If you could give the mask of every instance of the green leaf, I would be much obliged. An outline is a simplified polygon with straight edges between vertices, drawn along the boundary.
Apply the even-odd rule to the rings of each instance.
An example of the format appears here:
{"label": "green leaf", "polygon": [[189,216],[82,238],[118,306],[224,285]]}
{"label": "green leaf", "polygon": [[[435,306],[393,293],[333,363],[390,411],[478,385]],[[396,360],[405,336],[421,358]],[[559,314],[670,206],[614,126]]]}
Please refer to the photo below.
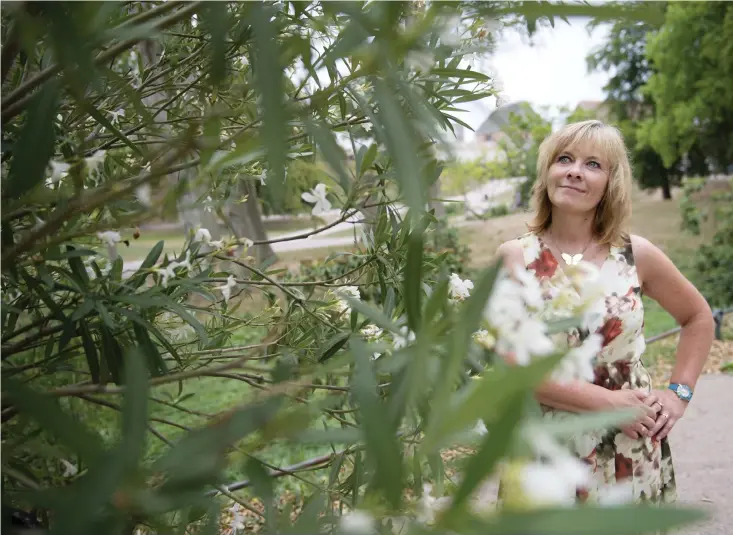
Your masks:
{"label": "green leaf", "polygon": [[521,421],[523,404],[521,394],[515,394],[504,406],[503,412],[494,424],[487,426],[488,432],[476,453],[470,457],[463,471],[463,478],[459,487],[453,497],[451,509],[444,519],[447,526],[458,515],[465,511],[465,504],[477,486],[491,474],[494,468],[506,453],[512,442],[517,427]]}
{"label": "green leaf", "polygon": [[359,177],[362,177],[367,170],[371,167],[375,160],[377,155],[377,143],[372,143],[367,150],[362,159],[360,163],[358,171]]}
{"label": "green leaf", "polygon": [[330,358],[344,346],[351,336],[351,332],[340,332],[329,339],[323,346],[319,352],[318,362],[324,362]]}
{"label": "green leaf", "polygon": [[164,241],[162,240],[156,243],[147,255],[140,267],[139,270],[150,269],[155,265],[159,258],[163,250],[164,246]]}
{"label": "green leaf", "polygon": [[423,313],[423,320],[425,325],[430,324],[442,308],[447,300],[449,287],[449,279],[446,277],[442,277],[434,288],[429,298]]}
{"label": "green leaf", "polygon": [[379,124],[375,123],[374,128],[382,131],[388,151],[395,162],[396,170],[396,177],[407,204],[416,214],[423,212],[426,200],[421,178],[421,168],[418,156],[417,146],[414,137],[414,131],[410,128],[411,123],[387,84],[382,79],[375,79],[374,84],[376,97],[379,104]]}
{"label": "green leaf", "polygon": [[700,510],[662,505],[639,505],[619,507],[599,507],[587,506],[572,508],[525,511],[514,513],[504,512],[488,520],[473,520],[471,528],[462,532],[503,535],[586,535],[591,533],[595,535],[638,535],[644,533],[664,532],[682,526],[698,522],[706,518],[706,514]]}
{"label": "green leaf", "polygon": [[38,423],[43,430],[51,436],[53,436],[88,463],[94,463],[104,454],[103,445],[99,437],[91,432],[79,422],[61,410],[56,399],[46,395],[38,393],[25,385],[6,378],[3,382],[3,390],[9,397],[13,405],[22,413],[26,414]]}
{"label": "green leaf", "polygon": [[93,383],[98,384],[100,383],[100,369],[96,345],[93,339],[86,321],[81,321],[79,324],[79,330],[87,362]]}
{"label": "green leaf", "polygon": [[421,317],[422,277],[423,251],[423,225],[421,224],[412,229],[414,230],[409,235],[408,241],[407,256],[404,277],[404,286],[405,306],[408,320],[408,324],[411,330],[416,333],[420,330],[421,322]]}
{"label": "green leaf", "polygon": [[245,467],[245,471],[249,477],[251,483],[254,490],[265,506],[265,510],[266,520],[269,526],[272,527],[273,519],[273,507],[274,495],[272,479],[267,470],[260,461],[254,458],[249,458]]}
{"label": "green leaf", "polygon": [[208,2],[203,4],[202,8],[200,12],[202,19],[202,25],[206,29],[210,36],[209,47],[210,45],[210,79],[213,86],[218,86],[224,80],[226,73],[226,40],[229,28],[229,16],[227,10],[227,4],[223,2]]}
{"label": "green leaf", "polygon": [[[102,357],[106,365],[106,369],[110,374],[112,381],[119,385],[122,380],[122,371],[123,363],[122,350],[120,346],[109,328],[104,324],[100,326],[102,338]],[[101,380],[105,381],[108,379],[103,376]]]}
{"label": "green leaf", "polygon": [[375,491],[380,491],[393,507],[398,508],[402,497],[402,463],[400,446],[396,436],[396,429],[384,420],[384,408],[377,395],[377,382],[369,354],[364,344],[359,339],[353,339],[352,344],[355,359],[354,374],[352,385],[352,390],[363,424],[364,436],[368,457],[374,469],[372,484]]}
{"label": "green leaf", "polygon": [[351,179],[344,165],[344,154],[341,148],[337,144],[331,131],[317,122],[307,118],[306,125],[314,139],[320,148],[323,156],[328,164],[338,176],[340,185],[347,196],[351,188]]}
{"label": "green leaf", "polygon": [[132,348],[125,354],[125,377],[124,381],[126,386],[122,412],[122,438],[116,454],[126,470],[134,470],[138,465],[144,454],[148,420],[148,378],[145,365],[143,361],[144,357],[138,349]]}
{"label": "green leaf", "polygon": [[400,333],[400,327],[396,325],[396,324],[381,311],[362,301],[344,294],[343,299],[347,301],[350,307],[366,317],[378,326],[394,333]]}
{"label": "green leaf", "polygon": [[287,152],[286,127],[287,116],[285,112],[283,73],[280,63],[280,52],[274,26],[270,19],[274,12],[265,3],[252,3],[250,10],[254,36],[253,70],[254,70],[256,86],[264,109],[262,129],[270,170],[272,174],[267,183],[268,188],[272,193],[274,211],[281,209],[284,192],[285,166]]}
{"label": "green leaf", "polygon": [[56,114],[59,96],[59,81],[50,81],[43,86],[32,99],[28,108],[27,118],[21,129],[18,139],[13,148],[13,156],[4,192],[5,198],[17,198],[35,187],[44,180],[46,168],[54,152],[55,131],[53,125]]}
{"label": "green leaf", "polygon": [[[89,284],[89,277],[85,267],[84,267],[83,263],[78,256],[68,256],[67,261],[71,271],[75,276],[81,288],[86,289]],[[67,252],[72,252],[76,249],[71,246],[67,246]]]}
{"label": "green leaf", "polygon": [[214,482],[225,461],[224,454],[227,448],[235,442],[266,426],[275,415],[282,401],[282,397],[272,397],[261,402],[254,403],[227,413],[203,428],[190,432],[167,453],[152,465],[153,472],[164,472],[168,474],[168,478],[163,486],[164,490],[174,489],[185,486],[197,489],[201,484]]}
{"label": "green leaf", "polygon": [[471,295],[463,304],[459,313],[459,319],[450,341],[450,354],[443,362],[435,389],[430,418],[423,446],[429,451],[437,444],[437,440],[440,435],[437,431],[448,417],[449,400],[462,366],[464,359],[467,354],[472,334],[478,329],[484,310],[500,268],[499,261],[494,266],[488,267],[479,278]]}
{"label": "green leaf", "polygon": [[151,339],[147,329],[138,323],[133,323],[133,331],[141,349],[145,356],[149,372],[153,376],[160,376],[166,373],[167,369],[164,361],[157,347]]}
{"label": "green leaf", "polygon": [[430,76],[435,76],[449,78],[471,79],[473,80],[486,82],[490,81],[490,77],[482,73],[476,71],[463,69],[432,68],[430,72]]}

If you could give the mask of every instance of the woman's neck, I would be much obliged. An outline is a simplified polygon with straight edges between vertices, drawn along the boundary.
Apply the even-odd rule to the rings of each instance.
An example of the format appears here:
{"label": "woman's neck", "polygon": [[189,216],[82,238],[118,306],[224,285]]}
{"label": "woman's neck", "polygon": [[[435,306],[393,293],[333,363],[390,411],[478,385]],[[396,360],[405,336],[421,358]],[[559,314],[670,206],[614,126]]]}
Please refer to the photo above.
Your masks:
{"label": "woman's neck", "polygon": [[552,214],[552,221],[548,230],[549,233],[556,245],[568,249],[579,249],[588,245],[593,238],[593,213],[579,214],[570,213],[554,210]]}

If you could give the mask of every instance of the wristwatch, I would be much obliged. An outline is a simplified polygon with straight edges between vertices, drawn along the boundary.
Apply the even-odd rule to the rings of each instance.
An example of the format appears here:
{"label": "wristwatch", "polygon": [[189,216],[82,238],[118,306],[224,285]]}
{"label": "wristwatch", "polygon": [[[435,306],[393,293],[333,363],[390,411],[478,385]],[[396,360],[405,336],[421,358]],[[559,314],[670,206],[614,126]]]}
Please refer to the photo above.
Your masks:
{"label": "wristwatch", "polygon": [[676,394],[681,400],[689,402],[692,398],[692,389],[688,385],[673,383],[671,383],[668,388],[676,393]]}

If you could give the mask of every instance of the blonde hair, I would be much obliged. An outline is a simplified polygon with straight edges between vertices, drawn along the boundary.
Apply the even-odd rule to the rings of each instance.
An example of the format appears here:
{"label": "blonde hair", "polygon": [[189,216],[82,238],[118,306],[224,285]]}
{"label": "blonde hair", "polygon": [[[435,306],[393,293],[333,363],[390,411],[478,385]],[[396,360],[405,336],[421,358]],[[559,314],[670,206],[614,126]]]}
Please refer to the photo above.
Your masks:
{"label": "blonde hair", "polygon": [[593,233],[600,243],[621,246],[628,238],[626,227],[631,214],[631,194],[632,172],[626,147],[621,134],[617,128],[596,120],[589,120],[566,125],[546,138],[540,146],[537,163],[537,179],[532,187],[531,205],[534,211],[534,218],[528,226],[531,232],[542,232],[550,227],[552,220],[552,206],[548,194],[548,177],[549,169],[560,153],[581,142],[587,141],[600,151],[599,155],[610,165],[608,182],[603,197],[597,206],[593,224]]}

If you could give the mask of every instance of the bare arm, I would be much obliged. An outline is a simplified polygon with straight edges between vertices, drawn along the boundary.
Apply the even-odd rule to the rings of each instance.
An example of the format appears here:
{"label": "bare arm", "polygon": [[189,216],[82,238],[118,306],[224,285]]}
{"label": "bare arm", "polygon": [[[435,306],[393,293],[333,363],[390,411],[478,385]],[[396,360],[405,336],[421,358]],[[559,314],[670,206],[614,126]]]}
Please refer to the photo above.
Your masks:
{"label": "bare arm", "polygon": [[679,271],[676,267],[662,251],[647,240],[637,236],[632,236],[632,244],[639,277],[644,293],[657,302],[674,318],[681,327],[681,332],[676,354],[676,361],[669,382],[689,385],[693,389],[701,373],[711,347],[714,336],[714,319],[709,306],[704,298],[697,290]]}

